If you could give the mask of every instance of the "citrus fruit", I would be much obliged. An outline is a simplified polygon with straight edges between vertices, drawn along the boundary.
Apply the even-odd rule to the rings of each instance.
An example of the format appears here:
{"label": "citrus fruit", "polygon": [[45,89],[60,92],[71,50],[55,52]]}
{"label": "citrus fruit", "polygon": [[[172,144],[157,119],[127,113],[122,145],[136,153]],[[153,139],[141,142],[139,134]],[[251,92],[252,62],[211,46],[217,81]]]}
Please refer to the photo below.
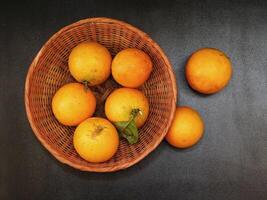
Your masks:
{"label": "citrus fruit", "polygon": [[77,81],[82,82],[86,82],[91,86],[103,83],[109,77],[111,69],[111,56],[107,48],[102,45],[95,42],[83,42],[78,45],[71,51],[68,62],[69,64],[69,69],[71,74]]}
{"label": "citrus fruit", "polygon": [[148,79],[150,74],[152,70],[152,63],[150,57],[144,52],[135,48],[129,48],[121,51],[116,55],[112,62],[112,68],[111,66],[113,78],[120,84],[125,87],[134,88],[136,88],[140,86]]}
{"label": "citrus fruit", "polygon": [[126,88],[120,88],[115,90],[107,97],[105,105],[105,113],[108,119],[113,122],[127,121],[130,119],[131,115],[134,110],[138,110],[139,111],[134,119],[137,127],[141,127],[145,122],[148,116],[149,110],[149,104],[147,99],[145,95],[140,91],[136,89]]}
{"label": "citrus fruit", "polygon": [[97,163],[106,161],[110,159],[116,152],[118,148],[119,143],[119,139],[118,134],[116,129],[107,119],[94,117],[86,120],[79,124],[76,129],[74,133],[73,141],[74,147],[78,154],[84,159],[90,162]]}
{"label": "citrus fruit", "polygon": [[210,48],[203,48],[193,53],[189,59],[186,65],[186,78],[190,86],[195,90],[201,93],[206,94],[210,94],[215,93],[221,90],[226,86],[230,79],[232,74],[232,70],[231,63],[228,57],[221,51],[216,49]]}
{"label": "citrus fruit", "polygon": [[61,87],[55,94],[52,100],[52,109],[54,114],[58,121],[65,125],[72,126],[78,125],[81,122],[91,116],[92,116],[95,110],[96,106],[96,101],[95,97],[91,91],[89,89],[85,90],[84,85],[83,85],[79,83],[70,83]]}
{"label": "citrus fruit", "polygon": [[166,138],[167,142],[173,146],[179,148],[185,148],[190,147],[197,143],[200,139],[202,137],[204,128],[204,124],[198,112],[193,109],[192,108],[183,106],[184,107],[177,107],[173,121],[171,126],[167,133]]}

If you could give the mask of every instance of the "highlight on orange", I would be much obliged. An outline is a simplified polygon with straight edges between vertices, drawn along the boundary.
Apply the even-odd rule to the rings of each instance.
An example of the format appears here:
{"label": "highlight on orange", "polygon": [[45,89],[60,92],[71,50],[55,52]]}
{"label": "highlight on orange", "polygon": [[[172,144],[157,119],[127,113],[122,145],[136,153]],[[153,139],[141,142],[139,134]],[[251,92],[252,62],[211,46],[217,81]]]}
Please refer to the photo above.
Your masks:
{"label": "highlight on orange", "polygon": [[151,72],[152,72],[152,62],[149,56],[144,52],[138,49],[134,48],[129,48],[121,51],[113,58],[111,69],[113,78],[121,85],[125,87],[133,88],[137,88],[141,86],[149,77]]}
{"label": "highlight on orange", "polygon": [[218,92],[224,88],[228,83],[232,75],[232,68],[230,60],[226,55],[226,54],[221,51],[217,49],[211,48],[204,48],[198,50],[191,55],[187,62],[185,70],[186,78],[190,87],[199,92],[205,94],[212,94]]}
{"label": "highlight on orange", "polygon": [[172,122],[172,124],[165,138],[169,144],[177,148],[187,148],[192,146],[196,144],[201,138],[203,134],[204,130],[204,123],[199,113],[195,110],[187,106],[180,106],[182,107],[177,107],[174,118]]}

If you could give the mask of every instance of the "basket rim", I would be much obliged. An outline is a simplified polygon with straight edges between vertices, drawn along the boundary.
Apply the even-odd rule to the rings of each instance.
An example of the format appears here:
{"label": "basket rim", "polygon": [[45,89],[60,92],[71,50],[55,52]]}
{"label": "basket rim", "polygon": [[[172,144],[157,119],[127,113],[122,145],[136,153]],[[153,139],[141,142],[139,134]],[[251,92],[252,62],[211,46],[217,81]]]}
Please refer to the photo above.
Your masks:
{"label": "basket rim", "polygon": [[170,126],[175,113],[177,98],[177,90],[176,79],[174,75],[173,69],[171,64],[164,52],[158,44],[154,41],[145,33],[139,29],[127,23],[120,20],[110,18],[102,17],[96,17],[90,18],[83,19],[66,26],[62,28],[50,37],[41,48],[33,60],[28,70],[25,83],[24,99],[27,117],[31,127],[35,135],[42,145],[59,161],[72,167],[82,171],[95,172],[112,172],[120,170],[125,169],[139,162],[143,159],[157,147],[161,142],[164,138],[167,133],[163,134],[157,139],[151,147],[147,149],[139,156],[130,162],[126,162],[117,166],[113,166],[101,167],[101,168],[89,166],[84,166],[74,163],[67,159],[63,157],[50,145],[46,141],[41,135],[33,121],[33,118],[29,104],[29,96],[31,88],[30,83],[30,77],[32,76],[35,67],[38,62],[40,56],[47,45],[55,38],[62,33],[77,26],[87,23],[107,23],[118,24],[127,28],[138,34],[153,45],[156,48],[163,59],[165,64],[167,67],[172,84],[173,95],[172,102],[172,106],[171,110],[170,117],[167,124],[166,130],[168,130]]}

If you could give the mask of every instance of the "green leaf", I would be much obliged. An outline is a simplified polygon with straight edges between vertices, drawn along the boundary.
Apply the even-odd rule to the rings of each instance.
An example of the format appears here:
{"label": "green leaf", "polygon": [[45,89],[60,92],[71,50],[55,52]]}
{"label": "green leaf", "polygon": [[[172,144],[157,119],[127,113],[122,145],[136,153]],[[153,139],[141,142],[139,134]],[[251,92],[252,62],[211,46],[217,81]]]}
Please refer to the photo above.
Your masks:
{"label": "green leaf", "polygon": [[133,109],[131,112],[130,119],[127,121],[116,122],[114,123],[119,132],[120,137],[124,137],[130,144],[133,144],[137,142],[138,140],[138,130],[134,119],[140,112],[140,110],[138,109]]}
{"label": "green leaf", "polygon": [[120,121],[122,122],[116,122],[114,123],[116,127],[119,132],[120,137],[122,137],[122,133],[123,133],[125,128],[126,128],[129,123],[125,121]]}
{"label": "green leaf", "polygon": [[138,130],[137,128],[134,120],[129,121],[131,122],[124,122],[126,121],[120,122],[115,122],[115,125],[117,128],[121,137],[125,138],[131,144],[135,144],[138,140]]}

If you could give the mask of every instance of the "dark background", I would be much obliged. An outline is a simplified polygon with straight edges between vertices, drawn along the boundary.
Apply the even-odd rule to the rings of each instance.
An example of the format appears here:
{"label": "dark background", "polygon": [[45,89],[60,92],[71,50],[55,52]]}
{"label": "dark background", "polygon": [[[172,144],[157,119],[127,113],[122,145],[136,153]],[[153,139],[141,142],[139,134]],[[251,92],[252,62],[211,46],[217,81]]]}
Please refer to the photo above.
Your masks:
{"label": "dark background", "polygon": [[[1,3],[0,10],[0,149],[0,199],[62,199],[66,200],[77,199],[189,199],[207,200],[212,199],[267,200],[267,4],[263,1],[167,1],[101,1],[49,1],[45,1],[26,1]],[[201,113],[206,125],[204,137],[199,144],[189,150],[176,150],[164,142],[157,149],[141,162],[126,170],[107,174],[81,172],[60,163],[44,149],[33,134],[26,117],[24,105],[24,84],[28,67],[38,51],[48,38],[62,27],[81,19],[96,16],[101,16],[119,19],[138,27],[151,36],[165,51],[175,70],[179,92],[179,105],[190,105]],[[201,47],[212,47],[222,49],[231,59],[234,73],[229,85],[220,93],[209,96],[199,95],[189,88],[184,77],[184,67],[186,60],[191,53]]]}

